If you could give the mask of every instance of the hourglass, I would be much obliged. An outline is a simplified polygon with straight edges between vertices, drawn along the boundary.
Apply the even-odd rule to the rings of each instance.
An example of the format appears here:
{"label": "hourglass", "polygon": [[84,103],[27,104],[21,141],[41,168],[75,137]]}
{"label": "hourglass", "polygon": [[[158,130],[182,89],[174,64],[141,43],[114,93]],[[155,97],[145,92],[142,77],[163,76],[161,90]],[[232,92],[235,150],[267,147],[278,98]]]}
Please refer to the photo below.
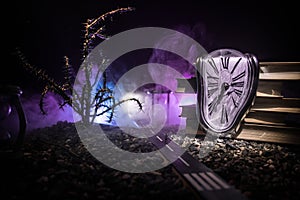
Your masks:
{"label": "hourglass", "polygon": [[[20,96],[22,93],[21,89],[17,86],[9,85],[1,85],[0,83],[0,145],[11,145],[11,144],[16,148],[20,148],[23,142],[25,134],[26,128],[26,119],[24,111],[20,100]],[[13,117],[12,116],[12,112],[16,112],[17,116],[17,119],[12,119],[13,121],[18,119],[19,129],[18,133],[16,137],[12,137],[11,133],[5,122],[6,122],[7,118]]]}

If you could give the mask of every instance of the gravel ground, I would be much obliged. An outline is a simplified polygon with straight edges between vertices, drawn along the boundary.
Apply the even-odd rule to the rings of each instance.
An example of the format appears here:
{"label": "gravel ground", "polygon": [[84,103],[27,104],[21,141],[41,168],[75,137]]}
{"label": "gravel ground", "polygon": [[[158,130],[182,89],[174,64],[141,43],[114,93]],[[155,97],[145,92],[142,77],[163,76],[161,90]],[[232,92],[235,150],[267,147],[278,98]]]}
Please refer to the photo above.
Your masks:
{"label": "gravel ground", "polygon": [[[41,129],[37,129],[27,134],[23,149],[18,153],[11,153],[1,150],[0,181],[0,189],[1,199],[54,199],[74,200],[79,199],[111,199],[109,200],[120,199],[197,199],[190,189],[186,188],[170,166],[154,172],[140,173],[127,173],[118,171],[110,168],[97,161],[83,146],[77,134],[74,124],[64,122],[60,122],[53,126]],[[146,143],[141,139],[135,140],[131,137],[125,135],[118,129],[114,127],[104,127],[108,132],[109,137],[117,146],[134,151],[150,151],[154,147],[151,143]]]}
{"label": "gravel ground", "polygon": [[260,199],[280,200],[285,199],[300,199],[300,146],[292,145],[273,144],[260,142],[248,141],[229,139],[218,139],[211,152],[206,156],[202,158],[199,158],[199,150],[203,140],[195,139],[192,141],[186,142],[186,144],[191,143],[189,150],[192,155],[214,171],[230,184],[233,185],[244,193],[248,198],[253,200]]}
{"label": "gravel ground", "polygon": [[[93,157],[83,146],[76,132],[74,124],[66,122],[60,122],[53,126],[41,129],[37,129],[27,134],[22,151],[14,154],[1,149],[0,180],[1,199],[22,199],[33,198],[74,200],[75,199],[185,199],[191,200],[196,198],[190,189],[186,188],[183,183],[174,172],[171,166],[166,167],[158,171],[139,174],[134,174],[117,171],[102,164]],[[292,146],[227,139],[218,139],[211,152],[201,160],[198,155],[202,140],[197,138],[192,140],[184,141],[184,145],[190,145],[189,150],[191,154],[217,173],[229,183],[242,191],[250,199],[300,199],[300,167],[299,146]],[[104,126],[110,139],[119,147],[135,152],[147,152],[156,149],[152,144],[143,139],[137,139],[124,134],[117,127]]]}

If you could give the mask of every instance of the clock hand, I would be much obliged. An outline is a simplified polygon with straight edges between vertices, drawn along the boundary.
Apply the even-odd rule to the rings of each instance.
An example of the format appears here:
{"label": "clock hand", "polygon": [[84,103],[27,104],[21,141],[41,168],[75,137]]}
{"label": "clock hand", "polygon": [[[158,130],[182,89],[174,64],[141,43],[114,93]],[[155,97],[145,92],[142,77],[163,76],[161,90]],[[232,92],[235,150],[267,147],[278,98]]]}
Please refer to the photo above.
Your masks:
{"label": "clock hand", "polygon": [[224,95],[225,91],[225,83],[222,83],[221,88],[221,90],[218,96],[217,95],[217,100],[216,98],[214,105],[213,103],[213,107],[212,112],[214,110],[216,106],[220,103],[221,100]]}
{"label": "clock hand", "polygon": [[221,86],[221,90],[219,94],[216,98],[216,99],[213,100],[213,102],[211,102],[209,106],[210,114],[214,111],[217,105],[220,104],[221,101],[224,96],[225,92],[227,91],[229,87],[228,83],[224,82],[223,82]]}
{"label": "clock hand", "polygon": [[225,82],[223,83],[222,83],[221,87],[221,91],[219,95],[218,96],[218,104],[220,102],[222,97],[224,97],[224,93],[229,89],[229,84]]}

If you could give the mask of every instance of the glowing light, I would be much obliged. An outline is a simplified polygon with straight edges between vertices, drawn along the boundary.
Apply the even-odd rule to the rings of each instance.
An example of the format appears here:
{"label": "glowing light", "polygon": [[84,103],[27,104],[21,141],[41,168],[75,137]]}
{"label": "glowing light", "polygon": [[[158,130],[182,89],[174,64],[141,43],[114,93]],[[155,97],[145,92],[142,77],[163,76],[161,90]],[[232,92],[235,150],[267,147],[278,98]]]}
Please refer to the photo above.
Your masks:
{"label": "glowing light", "polygon": [[[104,115],[97,116],[94,121],[95,123],[106,124],[110,124],[112,123],[108,122],[108,116],[106,114],[102,114]],[[107,108],[101,108],[100,110],[99,108],[99,113],[105,110]],[[94,114],[94,111],[91,111],[91,114]],[[91,118],[92,120],[92,117]]]}
{"label": "glowing light", "polygon": [[196,94],[190,93],[191,94],[185,93],[187,94],[181,94],[177,93],[176,95],[179,100],[179,104],[180,106],[184,106],[196,104],[197,100],[197,98]]}
{"label": "glowing light", "polygon": [[[121,107],[127,114],[128,112],[129,117],[133,118],[136,115],[140,113],[139,108],[136,102],[134,101],[128,101],[121,105]],[[125,94],[121,100],[125,100],[127,99],[134,98],[140,101],[140,102],[144,102],[144,96],[143,98],[142,94],[136,93],[127,93],[126,96]]]}
{"label": "glowing light", "polygon": [[141,121],[145,121],[143,122],[149,121],[149,117],[147,111],[146,112],[148,103],[145,103],[145,95],[141,93],[127,93],[119,100],[124,100],[132,98],[134,98],[140,101],[143,105],[143,111],[140,110],[136,102],[134,101],[128,101],[122,104],[116,108],[115,113],[115,118],[114,122],[120,127],[126,127],[124,126],[131,127],[137,127],[141,126],[136,122]]}

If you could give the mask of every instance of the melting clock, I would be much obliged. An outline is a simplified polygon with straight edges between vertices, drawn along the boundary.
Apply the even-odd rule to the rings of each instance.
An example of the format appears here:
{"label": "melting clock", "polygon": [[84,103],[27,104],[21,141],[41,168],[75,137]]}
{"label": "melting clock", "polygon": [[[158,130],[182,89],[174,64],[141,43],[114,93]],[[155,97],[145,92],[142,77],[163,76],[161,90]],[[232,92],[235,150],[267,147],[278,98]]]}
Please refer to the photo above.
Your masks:
{"label": "melting clock", "polygon": [[208,54],[204,57],[200,57],[197,61],[198,70],[197,74],[198,88],[197,87],[198,105],[197,114],[200,120],[200,124],[205,130],[220,133],[236,133],[239,131],[241,122],[253,104],[256,94],[259,72],[259,65],[257,59],[254,55],[247,53],[244,54],[234,49],[219,49]]}

